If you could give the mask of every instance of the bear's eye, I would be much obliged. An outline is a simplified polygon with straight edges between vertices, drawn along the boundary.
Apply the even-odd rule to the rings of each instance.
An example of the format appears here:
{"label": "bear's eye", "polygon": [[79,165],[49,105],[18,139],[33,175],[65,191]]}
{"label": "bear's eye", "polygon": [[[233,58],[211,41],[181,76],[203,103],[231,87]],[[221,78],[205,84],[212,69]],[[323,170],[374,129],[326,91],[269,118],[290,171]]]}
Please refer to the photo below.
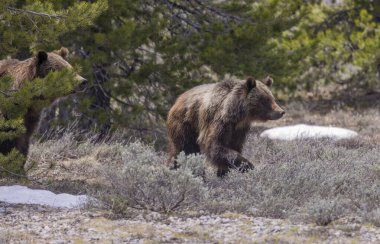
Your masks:
{"label": "bear's eye", "polygon": [[265,96],[264,95],[261,99],[261,102],[262,106],[266,107],[270,107],[272,102],[271,99]]}

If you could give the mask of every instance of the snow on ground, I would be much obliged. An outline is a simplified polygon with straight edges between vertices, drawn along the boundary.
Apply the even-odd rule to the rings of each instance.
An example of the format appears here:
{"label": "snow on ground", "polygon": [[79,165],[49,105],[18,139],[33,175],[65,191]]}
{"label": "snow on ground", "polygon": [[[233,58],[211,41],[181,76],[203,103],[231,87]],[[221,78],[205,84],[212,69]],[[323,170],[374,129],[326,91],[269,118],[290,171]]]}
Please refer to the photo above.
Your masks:
{"label": "snow on ground", "polygon": [[17,204],[36,204],[59,208],[74,208],[78,207],[86,202],[87,198],[85,195],[78,195],[78,196],[67,194],[56,194],[52,192],[45,190],[41,190],[31,189],[27,187],[18,185],[11,186],[0,186],[0,202],[3,202]]}
{"label": "snow on ground", "polygon": [[261,137],[266,137],[270,139],[289,140],[302,139],[315,138],[313,139],[324,138],[329,138],[337,140],[344,139],[348,139],[356,137],[358,134],[354,131],[342,128],[334,127],[319,126],[315,126],[303,124],[296,124],[298,125],[278,127],[266,130],[260,134]]}

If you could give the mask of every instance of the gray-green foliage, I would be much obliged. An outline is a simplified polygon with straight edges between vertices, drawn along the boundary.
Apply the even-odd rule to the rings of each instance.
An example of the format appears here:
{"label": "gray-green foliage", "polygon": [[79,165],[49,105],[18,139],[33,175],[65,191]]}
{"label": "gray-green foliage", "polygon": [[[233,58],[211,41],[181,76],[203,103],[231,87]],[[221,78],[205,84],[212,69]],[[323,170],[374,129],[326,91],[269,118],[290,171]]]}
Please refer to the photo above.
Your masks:
{"label": "gray-green foliage", "polygon": [[191,156],[178,155],[182,165],[176,170],[169,170],[165,164],[165,159],[151,148],[139,143],[133,143],[123,148],[125,156],[123,170],[104,168],[110,185],[97,195],[108,206],[112,208],[119,206],[117,213],[121,213],[130,207],[153,210],[162,212],[192,210],[198,211],[202,210],[209,213],[237,212],[257,216],[281,218],[291,218],[314,222],[321,225],[325,225],[339,218],[352,214],[363,216],[377,209],[380,202],[379,192],[380,184],[380,152],[378,146],[373,146],[351,143],[339,143],[327,140],[283,142],[274,142],[252,136],[248,145],[245,154],[250,155],[256,166],[254,170],[244,174],[233,171],[226,177],[219,179],[211,169],[205,169],[204,157],[200,156]]}
{"label": "gray-green foliage", "polygon": [[321,199],[312,203],[311,204],[308,208],[308,213],[310,220],[314,222],[318,225],[320,225],[324,226],[329,224],[333,221],[338,219],[343,216],[346,210],[345,208],[346,208],[344,201],[341,200],[343,199],[338,198],[336,199],[331,199],[327,200]]}
{"label": "gray-green foliage", "polygon": [[[139,141],[121,143],[116,141],[96,142],[90,138],[79,143],[74,138],[73,133],[68,133],[60,140],[55,139],[34,144],[29,159],[38,163],[50,162],[57,163],[63,160],[70,160],[87,163],[85,167],[71,168],[82,179],[88,177],[89,188],[95,187],[90,192],[93,196],[101,201],[107,208],[120,215],[128,214],[132,208],[149,210],[161,212],[217,214],[227,212],[233,212],[257,216],[277,218],[288,218],[325,225],[339,218],[356,215],[363,217],[364,222],[378,224],[378,207],[380,203],[380,154],[379,145],[367,144],[359,140],[337,142],[328,140],[310,140],[281,142],[250,136],[243,153],[248,158],[255,163],[255,169],[247,173],[233,171],[223,178],[216,177],[216,172],[208,167],[202,155],[189,155],[179,154],[177,158],[179,168],[171,171],[166,164],[166,155]],[[56,169],[55,173],[51,175],[53,181],[60,170]],[[79,179],[70,174],[68,179],[73,180]]]}
{"label": "gray-green foliage", "polygon": [[367,222],[371,223],[376,226],[379,227],[380,227],[380,208],[376,208],[371,211],[366,211],[363,213],[364,219]]}
{"label": "gray-green foliage", "polygon": [[[145,146],[140,142],[136,142],[125,146],[123,156],[124,165],[121,170],[110,167],[104,168],[104,174],[109,181],[110,187],[99,193],[96,194],[102,201],[114,211],[118,213],[123,213],[129,207],[154,211],[165,212],[170,212],[176,210],[184,209],[195,206],[204,199],[206,193],[206,189],[200,177],[197,177],[192,174],[193,170],[189,165],[184,165],[177,170],[171,170],[165,166],[163,158],[153,151],[151,147]],[[189,160],[194,162],[194,159]]]}

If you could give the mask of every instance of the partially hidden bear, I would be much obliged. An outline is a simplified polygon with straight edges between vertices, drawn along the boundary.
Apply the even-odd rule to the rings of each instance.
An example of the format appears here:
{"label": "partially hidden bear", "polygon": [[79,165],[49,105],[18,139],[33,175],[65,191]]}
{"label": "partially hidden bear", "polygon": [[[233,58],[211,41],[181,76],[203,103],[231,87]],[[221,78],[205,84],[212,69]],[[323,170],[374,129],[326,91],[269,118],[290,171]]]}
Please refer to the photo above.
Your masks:
{"label": "partially hidden bear", "polygon": [[[16,91],[23,87],[26,82],[32,82],[36,78],[44,78],[49,72],[62,70],[63,69],[72,69],[72,66],[67,61],[69,52],[67,48],[62,47],[60,50],[49,52],[41,51],[35,56],[22,61],[15,59],[10,59],[0,60],[0,77],[7,76],[13,77],[13,81],[11,87],[12,91]],[[0,143],[0,153],[6,155],[14,148],[26,156],[28,152],[30,139],[39,122],[40,115],[42,111],[33,107],[29,107],[24,119],[24,123],[26,128],[26,132],[20,136],[12,140],[8,140]],[[78,81],[78,87],[71,93],[85,89],[88,82],[87,80],[79,75],[75,77]]]}
{"label": "partially hidden bear", "polygon": [[232,168],[237,169],[243,172],[254,168],[251,162],[241,155],[242,149],[252,121],[258,121],[275,120],[280,118],[286,113],[276,102],[270,90],[273,80],[270,76],[260,80],[250,77],[245,80],[230,79],[217,83],[201,85],[193,88],[179,96],[175,103],[168,113],[167,122],[169,141],[169,157],[168,162],[172,163],[175,156],[182,151],[187,154],[201,153],[205,155],[207,161],[217,168],[217,176],[223,176]]}

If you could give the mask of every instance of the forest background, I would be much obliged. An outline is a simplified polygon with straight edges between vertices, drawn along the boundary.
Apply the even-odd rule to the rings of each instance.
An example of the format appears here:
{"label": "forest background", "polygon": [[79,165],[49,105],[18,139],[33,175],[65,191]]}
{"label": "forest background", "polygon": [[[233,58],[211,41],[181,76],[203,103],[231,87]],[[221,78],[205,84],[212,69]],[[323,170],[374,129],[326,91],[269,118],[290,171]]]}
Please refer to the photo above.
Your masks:
{"label": "forest background", "polygon": [[[122,128],[132,135],[143,136],[149,140],[160,140],[165,138],[164,121],[168,110],[180,93],[199,84],[216,82],[228,76],[243,78],[250,76],[261,78],[270,75],[275,79],[274,92],[282,103],[296,99],[320,100],[350,98],[376,93],[380,83],[380,1],[341,0],[331,1],[296,0],[291,1],[281,0],[204,1],[198,0],[179,1],[175,0],[64,0],[4,0],[0,5],[0,58],[27,59],[40,50],[50,51],[65,46],[71,51],[70,61],[82,76],[87,78],[91,84],[86,93],[67,99],[60,99],[44,111],[37,136],[57,128],[75,128],[81,131],[94,131],[102,137]],[[0,120],[0,141],[16,136],[24,130],[21,119],[27,107],[33,102],[29,94],[37,92],[50,93],[56,89],[57,77],[53,75],[45,78],[45,82],[37,82],[20,92],[12,93],[6,89],[10,81],[8,77],[1,80],[0,109],[12,114],[11,118]],[[12,106],[14,100],[23,101],[23,106]],[[62,79],[67,74],[60,74],[62,85],[71,79]],[[6,130],[10,127],[16,130]]]}

